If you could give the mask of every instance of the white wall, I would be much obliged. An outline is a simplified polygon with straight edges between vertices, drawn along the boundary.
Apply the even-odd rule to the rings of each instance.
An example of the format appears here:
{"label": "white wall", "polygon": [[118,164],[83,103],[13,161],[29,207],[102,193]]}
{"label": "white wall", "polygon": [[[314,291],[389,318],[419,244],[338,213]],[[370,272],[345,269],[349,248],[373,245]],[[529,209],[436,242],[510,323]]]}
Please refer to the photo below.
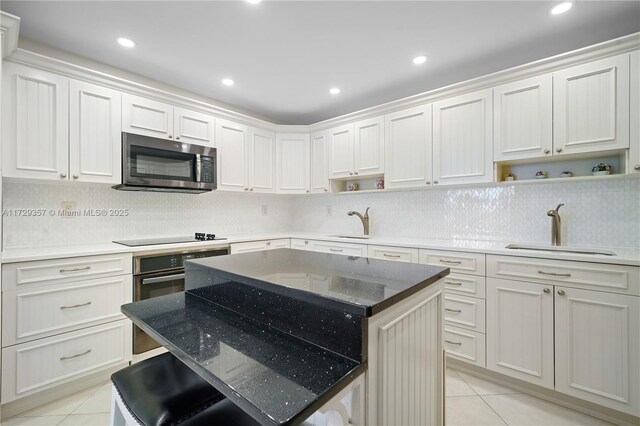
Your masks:
{"label": "white wall", "polygon": [[[563,244],[640,248],[640,179],[628,177],[619,180],[581,182],[539,183],[512,185],[498,185],[491,187],[438,189],[377,194],[371,193],[340,195],[322,195],[295,199],[293,207],[295,213],[293,225],[294,230],[327,233],[363,233],[359,218],[346,216],[348,210],[363,211],[370,206],[370,234],[434,238],[453,238],[550,244],[551,222],[546,212],[565,202],[560,211],[563,223]],[[332,206],[332,216],[326,216],[326,206]]]}
{"label": "white wall", "polygon": [[[371,234],[440,238],[454,238],[539,243],[550,243],[550,221],[545,212],[560,203],[566,203],[560,212],[563,220],[563,243],[573,245],[640,248],[640,179],[631,177],[620,179],[584,182],[539,183],[470,188],[442,188],[420,191],[335,195],[289,196],[218,192],[198,195],[124,192],[101,186],[92,186],[4,182],[3,188],[3,208],[60,208],[61,201],[75,201],[78,208],[129,208],[130,217],[80,217],[71,219],[47,216],[34,218],[4,216],[4,249],[25,246],[102,242],[123,239],[186,235],[196,232],[212,232],[219,235],[230,234],[293,231],[309,231],[329,234],[340,233],[362,233],[362,227],[358,218],[346,216],[346,212],[353,209],[361,211],[370,206]],[[261,205],[267,205],[267,216],[261,216]],[[332,216],[326,216],[326,206],[331,206]]]}

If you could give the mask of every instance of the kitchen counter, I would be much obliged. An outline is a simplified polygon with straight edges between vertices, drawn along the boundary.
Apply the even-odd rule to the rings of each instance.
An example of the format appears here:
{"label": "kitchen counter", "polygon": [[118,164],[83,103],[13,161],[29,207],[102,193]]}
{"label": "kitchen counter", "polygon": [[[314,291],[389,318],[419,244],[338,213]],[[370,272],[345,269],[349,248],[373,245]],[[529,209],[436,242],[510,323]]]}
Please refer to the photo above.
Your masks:
{"label": "kitchen counter", "polygon": [[[122,312],[236,404],[263,424],[300,424],[367,369],[367,318],[387,311],[410,296],[435,284],[450,271],[446,268],[423,265],[409,265],[379,260],[285,249],[196,260],[186,262],[186,292],[123,305]],[[436,315],[434,326],[441,323]]]}
{"label": "kitchen counter", "polygon": [[128,247],[110,242],[94,244],[83,244],[16,248],[5,250],[2,254],[1,263],[7,263],[58,258],[119,253],[149,254],[196,248],[213,248],[235,243],[285,238],[308,239],[312,240],[395,247],[406,247],[424,249],[475,252],[488,254],[540,258],[635,266],[640,266],[640,249],[608,247],[594,247],[598,249],[602,248],[616,252],[615,256],[552,252],[533,250],[520,250],[506,249],[505,246],[510,243],[518,243],[518,241],[507,242],[457,239],[437,239],[391,236],[373,236],[367,239],[343,238],[308,232],[284,232],[278,233],[228,235],[228,240],[198,242],[138,247]]}

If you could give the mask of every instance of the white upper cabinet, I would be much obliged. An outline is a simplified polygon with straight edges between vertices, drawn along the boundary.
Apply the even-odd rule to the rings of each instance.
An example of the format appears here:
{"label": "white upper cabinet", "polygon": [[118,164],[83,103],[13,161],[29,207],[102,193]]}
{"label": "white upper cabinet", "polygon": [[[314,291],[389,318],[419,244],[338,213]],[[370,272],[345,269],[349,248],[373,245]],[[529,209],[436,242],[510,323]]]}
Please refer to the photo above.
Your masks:
{"label": "white upper cabinet", "polygon": [[142,135],[167,139],[173,139],[188,143],[207,146],[214,146],[215,120],[213,116],[150,99],[125,93],[122,96],[122,131]]}
{"label": "white upper cabinet", "polygon": [[442,185],[446,184],[461,183],[489,182],[493,180],[493,132],[492,109],[492,90],[488,89],[442,100],[433,104],[433,183]]}
{"label": "white upper cabinet", "polygon": [[355,123],[354,128],[354,156],[355,160],[354,167],[354,174],[359,176],[378,175],[384,173],[384,144],[385,140],[384,127],[384,116],[380,116]]}
{"label": "white upper cabinet", "polygon": [[69,139],[70,177],[72,181],[92,182],[116,184],[121,183],[121,92],[84,82],[70,80],[69,118]]}
{"label": "white upper cabinet", "polygon": [[217,189],[221,190],[236,191],[241,191],[248,190],[247,180],[246,152],[247,146],[248,130],[247,126],[226,120],[218,119],[216,123],[217,157],[217,172],[218,176]]}
{"label": "white upper cabinet", "polygon": [[248,180],[249,191],[268,193],[275,193],[275,168],[274,170],[276,150],[275,133],[270,132],[255,128],[249,128],[248,159]]}
{"label": "white upper cabinet", "polygon": [[432,172],[432,136],[431,119],[432,105],[425,105],[392,113],[385,116],[385,188],[424,187],[431,184]]}
{"label": "white upper cabinet", "polygon": [[68,97],[69,79],[59,75],[9,62],[4,62],[2,76],[2,175],[8,177],[53,180],[68,180],[69,167],[68,142]]}
{"label": "white upper cabinet", "polygon": [[627,172],[632,173],[640,173],[640,85],[640,51],[631,52],[630,73],[631,77],[630,82],[630,143],[629,158],[627,166]]}
{"label": "white upper cabinet", "polygon": [[310,175],[310,191],[313,193],[323,193],[329,191],[329,182],[328,149],[328,133],[316,133],[311,135],[310,141],[311,147],[310,153],[311,157],[310,166],[311,166]]}
{"label": "white upper cabinet", "polygon": [[306,193],[310,191],[309,187],[310,139],[308,134],[277,134],[276,141],[276,177],[277,193],[297,194]]}
{"label": "white upper cabinet", "polygon": [[173,106],[165,103],[129,94],[123,92],[122,99],[122,131],[124,132],[168,139],[173,139]]}
{"label": "white upper cabinet", "polygon": [[553,103],[554,113],[554,147],[557,154],[581,153],[608,150],[625,149],[629,147],[629,54],[624,54],[560,70],[553,74],[554,99]]}
{"label": "white upper cabinet", "polygon": [[543,157],[552,155],[552,111],[552,74],[546,74],[505,84],[494,88],[494,161],[501,161]]}
{"label": "white upper cabinet", "polygon": [[640,416],[640,382],[638,378],[639,373],[640,333],[640,297],[632,296],[555,286],[555,334],[556,390],[594,403],[599,404],[636,416]]}
{"label": "white upper cabinet", "polygon": [[214,142],[215,127],[214,124],[215,120],[213,116],[182,108],[174,107],[174,125],[175,139],[183,142],[200,145],[214,147]]}
{"label": "white upper cabinet", "polygon": [[328,130],[329,140],[329,150],[330,154],[329,159],[330,169],[329,178],[342,178],[354,175],[354,128],[353,124],[349,124]]}

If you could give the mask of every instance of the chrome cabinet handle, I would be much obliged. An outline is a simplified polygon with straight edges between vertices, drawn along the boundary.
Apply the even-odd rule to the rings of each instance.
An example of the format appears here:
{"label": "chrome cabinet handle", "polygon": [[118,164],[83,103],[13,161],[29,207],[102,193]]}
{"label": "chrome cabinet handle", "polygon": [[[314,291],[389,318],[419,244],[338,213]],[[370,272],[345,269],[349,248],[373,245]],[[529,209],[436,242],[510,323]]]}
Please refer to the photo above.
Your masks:
{"label": "chrome cabinet handle", "polygon": [[354,174],[351,172],[349,172],[349,175],[351,176]]}
{"label": "chrome cabinet handle", "polygon": [[75,272],[88,271],[91,267],[92,266],[88,266],[84,267],[71,269],[60,269],[59,271],[60,273]]}
{"label": "chrome cabinet handle", "polygon": [[311,191],[309,190],[304,191],[307,193],[308,193]]}
{"label": "chrome cabinet handle", "polygon": [[358,174],[357,170],[356,172],[354,172],[355,175],[359,175]]}
{"label": "chrome cabinet handle", "polygon": [[267,247],[268,246],[271,245],[271,242],[266,242]]}
{"label": "chrome cabinet handle", "polygon": [[449,285],[460,286],[463,284],[460,282],[445,281],[445,285]]}
{"label": "chrome cabinet handle", "polygon": [[178,136],[176,136],[176,140],[179,140],[181,138]]}
{"label": "chrome cabinet handle", "polygon": [[184,275],[186,274],[182,273],[181,274],[177,274],[165,276],[156,277],[148,278],[144,278],[141,280],[141,284],[143,285],[171,281],[175,280],[182,279],[186,276]]}
{"label": "chrome cabinet handle", "polygon": [[385,257],[392,258],[399,258],[402,256],[398,255],[392,255],[387,253],[383,253],[384,258]]}
{"label": "chrome cabinet handle", "polygon": [[250,188],[249,191],[254,191],[254,188]]}
{"label": "chrome cabinet handle", "polygon": [[248,188],[246,187],[245,186],[244,191],[248,191]]}
{"label": "chrome cabinet handle", "polygon": [[330,251],[335,252],[343,252],[343,250],[341,249],[336,249],[330,248]]}
{"label": "chrome cabinet handle", "polygon": [[549,154],[550,153],[550,149],[545,149],[544,152],[544,154]]}
{"label": "chrome cabinet handle", "polygon": [[60,173],[60,177],[62,178],[66,178],[67,176],[68,175],[64,173]]}
{"label": "chrome cabinet handle", "polygon": [[640,171],[640,164],[638,164],[634,166],[634,170],[639,171]]}
{"label": "chrome cabinet handle", "polygon": [[86,306],[87,306],[93,303],[90,301],[82,304],[73,305],[69,306],[61,306],[60,308],[61,310],[70,309]]}
{"label": "chrome cabinet handle", "polygon": [[77,174],[73,174],[73,178],[76,179],[80,178],[79,177],[79,175]]}
{"label": "chrome cabinet handle", "polygon": [[455,345],[462,345],[462,342],[455,342],[447,340],[445,340],[445,343],[447,343]]}
{"label": "chrome cabinet handle", "polygon": [[431,184],[431,181],[426,181],[426,184],[429,185]]}
{"label": "chrome cabinet handle", "polygon": [[444,308],[445,311],[457,313],[461,313],[462,311],[458,309],[456,309]]}
{"label": "chrome cabinet handle", "polygon": [[304,241],[304,244],[308,244],[309,242],[308,241]]}
{"label": "chrome cabinet handle", "polygon": [[548,288],[544,288],[543,291],[544,293],[548,294],[550,293],[550,289]]}
{"label": "chrome cabinet handle", "polygon": [[557,149],[556,147],[556,152],[560,153],[561,152],[563,151],[563,148],[559,147]]}
{"label": "chrome cabinet handle", "polygon": [[539,270],[537,272],[540,274],[545,275],[561,277],[565,277],[566,278],[571,277],[571,274],[569,273],[559,273],[547,272]]}
{"label": "chrome cabinet handle", "polygon": [[435,180],[433,182],[434,184],[438,184],[439,181]]}
{"label": "chrome cabinet handle", "polygon": [[324,192],[328,192],[328,189],[326,188],[324,188]]}
{"label": "chrome cabinet handle", "polygon": [[93,350],[89,349],[87,351],[74,355],[70,356],[66,356],[60,357],[61,362],[62,361],[72,359],[88,354]]}
{"label": "chrome cabinet handle", "polygon": [[561,290],[558,290],[557,293],[558,295],[563,296],[566,294],[565,291]]}
{"label": "chrome cabinet handle", "polygon": [[443,259],[439,259],[440,262],[448,264],[460,264],[463,262],[461,261],[456,261]]}
{"label": "chrome cabinet handle", "polygon": [[172,135],[168,135],[168,138],[172,138]]}

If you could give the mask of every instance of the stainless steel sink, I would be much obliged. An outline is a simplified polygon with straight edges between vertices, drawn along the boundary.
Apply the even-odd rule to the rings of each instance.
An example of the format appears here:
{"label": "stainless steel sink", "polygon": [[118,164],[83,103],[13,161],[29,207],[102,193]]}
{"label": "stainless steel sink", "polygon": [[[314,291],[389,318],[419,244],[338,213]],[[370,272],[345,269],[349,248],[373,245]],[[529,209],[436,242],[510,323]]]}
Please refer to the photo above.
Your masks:
{"label": "stainless steel sink", "polygon": [[602,255],[613,256],[617,255],[613,252],[608,250],[598,250],[590,248],[569,247],[561,246],[528,245],[524,244],[509,244],[504,248],[511,249],[518,249],[531,250],[546,251],[559,252],[574,253],[594,255]]}
{"label": "stainless steel sink", "polygon": [[369,235],[330,235],[329,237],[339,238],[350,239],[369,239],[373,237]]}

